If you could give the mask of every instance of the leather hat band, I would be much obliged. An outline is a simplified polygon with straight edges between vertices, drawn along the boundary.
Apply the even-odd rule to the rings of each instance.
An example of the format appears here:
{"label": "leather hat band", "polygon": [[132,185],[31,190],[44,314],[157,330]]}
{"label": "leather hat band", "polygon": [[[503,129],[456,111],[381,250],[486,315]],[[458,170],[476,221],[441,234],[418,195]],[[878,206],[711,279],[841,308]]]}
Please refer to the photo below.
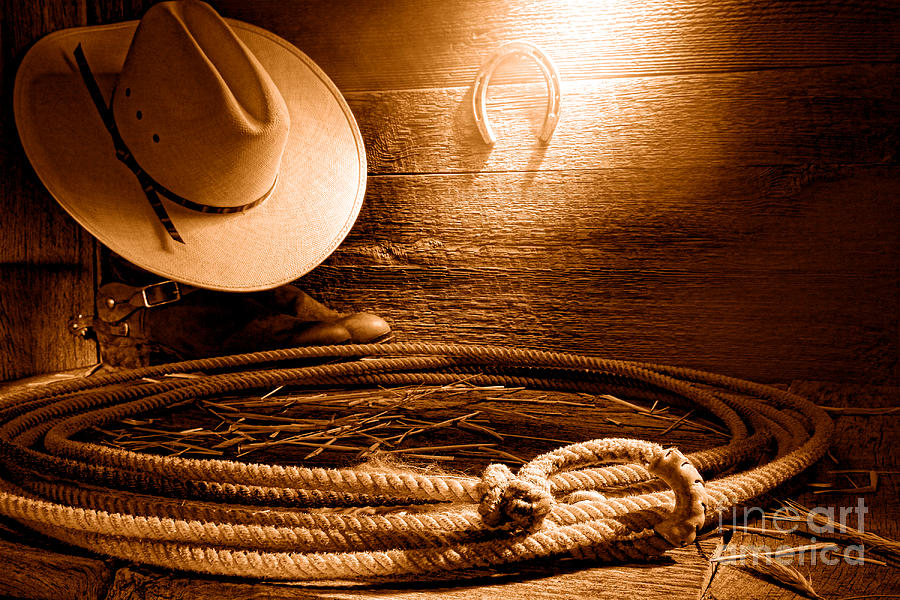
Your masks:
{"label": "leather hat band", "polygon": [[153,210],[171,238],[179,243],[185,243],[168,214],[159,197],[161,195],[173,202],[188,209],[203,213],[227,214],[247,211],[261,203],[270,196],[277,182],[277,176],[268,190],[260,197],[248,203],[234,206],[214,206],[190,200],[179,195],[165,187],[142,169],[128,148],[118,131],[112,110],[106,103],[86,59],[82,46],[79,44],[73,52],[82,78],[96,108],[115,146],[117,159],[123,163],[137,178]]}

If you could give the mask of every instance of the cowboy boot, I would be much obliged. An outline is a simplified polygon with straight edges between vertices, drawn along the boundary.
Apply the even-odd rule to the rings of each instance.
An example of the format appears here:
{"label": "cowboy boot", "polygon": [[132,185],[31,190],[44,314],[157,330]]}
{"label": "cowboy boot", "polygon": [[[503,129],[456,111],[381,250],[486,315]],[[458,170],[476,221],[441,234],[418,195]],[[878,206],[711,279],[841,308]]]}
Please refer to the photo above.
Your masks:
{"label": "cowboy boot", "polygon": [[93,330],[99,342],[104,363],[110,366],[134,367],[165,362],[299,346],[386,342],[391,338],[391,328],[382,318],[368,313],[342,313],[326,307],[295,286],[285,285],[268,291],[249,293],[232,293],[212,291],[170,281],[159,282],[157,277],[122,262],[111,262],[109,272],[119,280],[102,284],[98,295]]}

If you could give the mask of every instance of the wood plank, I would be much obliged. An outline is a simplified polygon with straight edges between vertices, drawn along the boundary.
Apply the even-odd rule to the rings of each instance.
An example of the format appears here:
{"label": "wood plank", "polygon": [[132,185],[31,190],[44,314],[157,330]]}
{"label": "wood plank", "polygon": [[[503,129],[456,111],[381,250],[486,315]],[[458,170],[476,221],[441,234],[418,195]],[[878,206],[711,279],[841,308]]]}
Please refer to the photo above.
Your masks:
{"label": "wood plank", "polygon": [[93,279],[91,247],[93,243],[86,232],[82,240],[86,245],[70,249],[74,251],[84,250],[84,264],[40,264],[28,263],[0,264],[0,380],[90,365],[98,361],[96,342],[72,334],[68,329],[68,322],[79,313],[91,313],[93,309]]}
{"label": "wood plank", "polygon": [[450,172],[652,167],[691,164],[704,167],[728,165],[843,164],[892,163],[897,159],[896,132],[900,124],[900,65],[891,64],[731,73],[567,81],[562,84],[562,117],[551,141],[545,145],[536,137],[546,113],[546,89],[542,83],[491,86],[487,111],[498,140],[494,146],[485,145],[478,132],[471,109],[471,89],[461,88],[352,92],[346,95],[365,139],[370,173],[437,173]]}
{"label": "wood plank", "polygon": [[300,285],[336,308],[374,311],[391,321],[402,339],[508,344],[561,349],[687,365],[765,381],[803,377],[890,380],[896,363],[896,268],[900,236],[895,199],[899,181],[895,168],[854,168],[824,172],[799,168],[672,169],[372,177],[362,214],[350,236],[327,262],[300,280]]}
{"label": "wood plank", "polygon": [[[0,594],[4,597],[25,598],[32,600],[102,600],[113,576],[113,570],[105,561],[69,553],[61,553],[44,548],[15,542],[0,538]],[[15,538],[4,531],[3,537]]]}
{"label": "wood plank", "polygon": [[[894,472],[881,475],[876,493],[812,494],[810,489],[796,499],[809,508],[832,509],[837,521],[843,508],[855,510],[847,513],[846,525],[858,527],[860,500],[865,510],[862,529],[896,540],[900,539],[900,478],[897,474],[900,462],[896,447],[900,434],[900,418],[895,414],[888,416],[836,416],[836,436],[830,452],[841,464],[826,460],[821,461],[807,479],[814,482],[834,482],[837,488],[848,487],[852,484],[839,475],[829,474],[834,469],[876,469]],[[817,564],[811,567],[809,555],[800,570],[810,578],[816,591],[825,598],[857,597],[892,597],[900,588],[900,572],[895,565],[886,567],[873,564],[858,564],[842,559],[831,565],[823,563],[819,554]],[[858,407],[897,406],[900,402],[900,388],[862,385],[855,386],[797,380],[790,389],[824,405]],[[719,566],[704,596],[704,600],[736,600],[740,598],[764,598],[770,600],[785,600],[797,598],[794,592],[730,566]],[[763,548],[783,545],[794,546],[811,543],[810,537],[793,534],[785,541],[737,532],[729,545],[728,553],[734,552],[742,546]],[[868,477],[864,474],[851,476],[861,488],[867,484]],[[876,551],[865,551],[866,558],[883,559]],[[859,554],[856,550],[849,553],[855,557]]]}
{"label": "wood plank", "polygon": [[353,231],[334,256],[334,262],[355,259],[361,265],[459,267],[484,263],[496,268],[512,268],[529,262],[550,268],[560,266],[543,262],[550,255],[553,263],[577,265],[582,261],[607,261],[609,268],[689,270],[705,273],[726,270],[764,273],[769,271],[841,273],[858,267],[859,262],[888,261],[898,249],[891,243],[900,230],[890,218],[897,210],[892,198],[900,170],[893,167],[849,168],[822,171],[800,167],[774,168],[766,167],[691,169],[675,167],[670,169],[627,169],[523,173],[393,176],[370,177],[364,208]]}
{"label": "wood plank", "polygon": [[[316,61],[343,91],[470,86],[480,65],[504,42],[523,39],[539,45],[556,61],[563,81],[642,75],[662,75],[894,61],[900,49],[900,14],[894,1],[848,2],[837,0],[807,0],[799,2],[736,0],[700,0],[674,3],[663,0],[610,2],[546,0],[513,3],[502,0],[484,0],[477,2],[448,2],[441,0],[374,2],[355,0],[336,5],[328,0],[267,0],[261,1],[217,0],[213,3],[223,15],[256,24],[287,38]],[[534,69],[525,69],[515,77],[533,77]]]}
{"label": "wood plank", "polygon": [[[68,217],[40,184],[21,148],[14,125],[11,107],[6,105],[6,118],[0,120],[0,170],[5,174],[0,180],[0,212],[3,216],[0,231],[0,380],[89,364],[96,361],[96,348],[68,334],[66,324],[76,313],[93,308],[94,239]],[[83,5],[42,0],[29,3],[6,1],[2,8],[2,76],[5,90],[11,90],[15,69],[25,49],[39,37],[56,29],[84,24]]]}
{"label": "wood plank", "polygon": [[123,21],[140,19],[145,11],[159,0],[105,0],[98,2],[86,2],[87,19],[87,23],[95,25],[119,22]]}

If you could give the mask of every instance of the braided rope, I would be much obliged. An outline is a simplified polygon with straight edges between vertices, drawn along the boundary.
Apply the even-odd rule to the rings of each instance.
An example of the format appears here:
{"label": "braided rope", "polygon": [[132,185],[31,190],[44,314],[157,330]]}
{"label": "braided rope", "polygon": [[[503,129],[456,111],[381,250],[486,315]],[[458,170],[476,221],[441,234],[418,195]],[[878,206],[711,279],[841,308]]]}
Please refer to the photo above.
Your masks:
{"label": "braided rope", "polygon": [[[279,579],[336,579],[423,574],[557,556],[629,561],[654,556],[693,540],[698,530],[722,512],[771,490],[821,458],[829,443],[833,425],[826,413],[800,396],[764,385],[688,369],[560,353],[481,346],[409,344],[296,348],[175,363],[19,391],[0,400],[0,512],[52,537],[103,554],[180,570]],[[499,385],[597,393],[621,393],[700,406],[720,419],[732,436],[727,444],[688,455],[645,441],[614,438],[585,441],[540,455],[514,473],[504,465],[490,464],[480,478],[426,474],[403,470],[331,469],[153,456],[77,441],[77,433],[144,412],[226,393],[269,389],[274,386],[449,384],[461,378],[475,385]],[[376,514],[350,514],[339,507],[407,505],[420,504],[421,510]],[[769,445],[775,445],[774,459],[722,478],[716,475],[762,454]],[[170,373],[195,373],[196,378],[154,380]]]}

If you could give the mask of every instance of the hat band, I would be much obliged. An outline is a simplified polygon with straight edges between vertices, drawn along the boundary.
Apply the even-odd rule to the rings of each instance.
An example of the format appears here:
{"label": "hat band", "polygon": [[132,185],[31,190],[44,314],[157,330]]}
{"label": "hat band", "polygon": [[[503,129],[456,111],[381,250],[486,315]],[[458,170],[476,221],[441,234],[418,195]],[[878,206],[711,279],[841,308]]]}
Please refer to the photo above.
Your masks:
{"label": "hat band", "polygon": [[168,214],[159,197],[161,195],[173,202],[191,210],[203,213],[226,214],[244,212],[260,204],[270,196],[277,182],[277,174],[271,186],[262,196],[248,203],[232,206],[214,206],[187,199],[170,190],[143,170],[125,143],[117,129],[112,109],[106,103],[87,61],[81,43],[73,51],[81,76],[105,127],[111,136],[116,152],[116,156],[136,177],[157,217],[170,237],[177,242],[185,243]]}

